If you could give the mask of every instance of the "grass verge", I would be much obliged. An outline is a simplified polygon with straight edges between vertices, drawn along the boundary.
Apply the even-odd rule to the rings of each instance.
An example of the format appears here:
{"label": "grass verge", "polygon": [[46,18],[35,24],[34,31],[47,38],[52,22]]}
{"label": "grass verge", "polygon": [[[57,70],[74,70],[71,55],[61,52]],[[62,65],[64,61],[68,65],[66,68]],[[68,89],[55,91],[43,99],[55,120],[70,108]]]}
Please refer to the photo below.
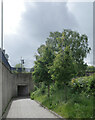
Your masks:
{"label": "grass verge", "polygon": [[[42,87],[38,88],[37,89],[37,90],[32,93],[31,94],[31,99],[35,99],[35,100],[40,102],[41,104],[45,106],[49,109],[55,112],[64,118],[68,118],[72,119],[76,118],[80,118],[80,120],[85,119],[83,118],[88,119],[93,118],[93,101],[94,97],[82,89],[81,92],[76,91],[72,91],[72,88],[68,87],[67,90],[67,101],[65,101],[65,96],[64,89],[62,88],[59,89],[56,85],[52,84],[50,88],[50,97],[47,96],[47,87],[43,87],[43,84]],[[88,79],[87,76],[86,78]],[[83,79],[82,77],[81,79]]]}

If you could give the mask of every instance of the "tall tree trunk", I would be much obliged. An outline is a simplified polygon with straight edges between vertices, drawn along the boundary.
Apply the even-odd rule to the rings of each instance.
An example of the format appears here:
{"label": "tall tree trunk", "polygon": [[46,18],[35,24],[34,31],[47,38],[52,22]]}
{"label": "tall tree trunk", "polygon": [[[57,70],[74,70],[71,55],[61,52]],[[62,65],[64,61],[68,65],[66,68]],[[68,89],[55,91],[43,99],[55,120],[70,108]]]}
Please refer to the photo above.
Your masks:
{"label": "tall tree trunk", "polygon": [[48,83],[48,98],[50,96],[49,91],[50,93],[50,85]]}
{"label": "tall tree trunk", "polygon": [[65,98],[65,102],[67,102],[67,91],[66,87],[67,87],[65,83],[64,90]]}

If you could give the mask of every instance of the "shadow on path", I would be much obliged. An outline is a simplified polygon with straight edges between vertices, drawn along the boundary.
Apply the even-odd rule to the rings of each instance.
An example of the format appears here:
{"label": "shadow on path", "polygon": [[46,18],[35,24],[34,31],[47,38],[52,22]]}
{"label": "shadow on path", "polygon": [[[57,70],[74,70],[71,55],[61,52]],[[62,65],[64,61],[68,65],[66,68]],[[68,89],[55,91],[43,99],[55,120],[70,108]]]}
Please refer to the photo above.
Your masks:
{"label": "shadow on path", "polygon": [[25,99],[29,99],[31,97],[29,96],[20,96],[12,98],[12,101],[16,100]]}

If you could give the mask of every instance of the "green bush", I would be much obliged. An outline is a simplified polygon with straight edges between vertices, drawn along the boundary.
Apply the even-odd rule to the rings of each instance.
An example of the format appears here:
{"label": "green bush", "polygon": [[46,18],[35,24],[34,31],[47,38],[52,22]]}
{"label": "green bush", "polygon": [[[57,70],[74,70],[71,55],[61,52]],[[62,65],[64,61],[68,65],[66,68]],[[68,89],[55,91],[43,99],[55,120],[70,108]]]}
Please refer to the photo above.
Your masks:
{"label": "green bush", "polygon": [[95,67],[93,66],[88,66],[86,71],[89,72],[95,72]]}
{"label": "green bush", "polygon": [[32,95],[30,96],[33,101],[34,99],[34,92],[30,94]]}
{"label": "green bush", "polygon": [[[64,86],[59,89],[56,82],[50,86],[50,96],[48,99],[47,92],[48,91],[47,87],[45,87],[44,83],[39,86],[41,87],[36,90],[38,91],[33,92],[31,95],[31,99],[33,99],[37,100],[43,104],[45,106],[54,111],[60,115],[66,118],[70,118],[71,119],[76,118],[80,118],[80,120],[83,118],[87,118],[88,119],[93,118],[93,94],[95,89],[94,84],[95,86],[95,76],[94,78],[92,74],[91,76],[80,77],[78,78],[72,79],[68,87],[67,88],[67,102],[65,102],[64,87]],[[44,91],[45,91],[45,93],[41,92]]]}
{"label": "green bush", "polygon": [[94,81],[93,76],[94,75],[95,75],[94,73],[93,75],[87,77],[88,76],[83,77],[75,78],[77,79],[72,79],[71,84],[70,82],[73,92],[76,92],[81,93],[82,91],[92,94],[91,85],[93,89],[93,85],[95,80]]}
{"label": "green bush", "polygon": [[93,80],[91,81],[90,90],[92,94],[92,96],[93,94],[95,98],[95,73],[93,76]]}
{"label": "green bush", "polygon": [[35,84],[34,87],[34,91],[37,91],[38,88]]}
{"label": "green bush", "polygon": [[45,84],[43,82],[41,85],[40,91],[42,95],[45,94],[46,88]]}

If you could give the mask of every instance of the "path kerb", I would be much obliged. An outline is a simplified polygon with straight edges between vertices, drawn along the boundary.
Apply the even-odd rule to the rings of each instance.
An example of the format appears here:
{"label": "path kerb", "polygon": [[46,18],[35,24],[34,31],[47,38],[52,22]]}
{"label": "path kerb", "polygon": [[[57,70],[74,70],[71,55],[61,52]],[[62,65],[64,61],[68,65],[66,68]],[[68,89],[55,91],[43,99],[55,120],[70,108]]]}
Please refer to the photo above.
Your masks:
{"label": "path kerb", "polygon": [[47,110],[59,118],[60,119],[65,120],[67,120],[53,111],[48,109],[48,108],[38,101],[34,100],[36,102],[40,105],[45,109]]}

